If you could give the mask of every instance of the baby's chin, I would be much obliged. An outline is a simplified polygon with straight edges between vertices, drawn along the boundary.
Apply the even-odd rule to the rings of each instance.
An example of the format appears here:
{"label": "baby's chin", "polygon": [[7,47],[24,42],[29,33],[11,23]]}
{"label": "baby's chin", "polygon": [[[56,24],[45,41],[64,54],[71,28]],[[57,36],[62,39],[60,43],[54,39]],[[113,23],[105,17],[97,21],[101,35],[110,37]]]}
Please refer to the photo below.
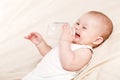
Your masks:
{"label": "baby's chin", "polygon": [[73,43],[78,44],[80,44],[78,37],[77,39],[76,37],[73,41]]}

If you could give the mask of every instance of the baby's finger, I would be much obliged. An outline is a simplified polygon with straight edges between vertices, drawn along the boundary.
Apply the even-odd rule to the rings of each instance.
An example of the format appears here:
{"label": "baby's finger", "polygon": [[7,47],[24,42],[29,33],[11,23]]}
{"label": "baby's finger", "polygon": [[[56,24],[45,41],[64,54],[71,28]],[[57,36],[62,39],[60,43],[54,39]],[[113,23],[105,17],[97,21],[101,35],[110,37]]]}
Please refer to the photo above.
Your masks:
{"label": "baby's finger", "polygon": [[26,39],[30,39],[30,35],[26,36],[23,37]]}
{"label": "baby's finger", "polygon": [[26,39],[28,39],[28,37],[26,36],[23,37]]}
{"label": "baby's finger", "polygon": [[34,35],[35,34],[31,33],[23,38],[27,39],[31,39]]}
{"label": "baby's finger", "polygon": [[35,33],[33,32],[28,35],[23,37],[26,39],[31,40],[34,36],[35,38]]}
{"label": "baby's finger", "polygon": [[36,37],[37,38],[41,38],[41,34],[40,34],[36,32],[32,32],[31,35],[32,36]]}
{"label": "baby's finger", "polygon": [[73,26],[71,29],[71,34],[74,35],[75,35],[75,30]]}
{"label": "baby's finger", "polygon": [[62,27],[62,32],[64,32],[66,26],[65,23]]}
{"label": "baby's finger", "polygon": [[64,28],[65,32],[69,32],[70,31],[70,27],[69,24],[64,24]]}

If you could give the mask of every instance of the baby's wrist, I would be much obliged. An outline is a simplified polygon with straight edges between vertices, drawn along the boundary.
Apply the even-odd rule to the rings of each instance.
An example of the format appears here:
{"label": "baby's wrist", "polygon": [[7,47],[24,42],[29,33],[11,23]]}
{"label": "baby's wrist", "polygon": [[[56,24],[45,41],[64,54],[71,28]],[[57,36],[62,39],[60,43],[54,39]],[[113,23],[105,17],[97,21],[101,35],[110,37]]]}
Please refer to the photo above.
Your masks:
{"label": "baby's wrist", "polygon": [[65,38],[66,39],[62,38],[59,40],[62,41],[72,42],[73,41],[68,38],[67,39]]}
{"label": "baby's wrist", "polygon": [[38,46],[37,47],[42,45],[44,42],[43,40],[42,42],[40,42],[34,45]]}
{"label": "baby's wrist", "polygon": [[64,43],[62,44],[67,43],[73,43],[69,40],[60,40],[60,43]]}

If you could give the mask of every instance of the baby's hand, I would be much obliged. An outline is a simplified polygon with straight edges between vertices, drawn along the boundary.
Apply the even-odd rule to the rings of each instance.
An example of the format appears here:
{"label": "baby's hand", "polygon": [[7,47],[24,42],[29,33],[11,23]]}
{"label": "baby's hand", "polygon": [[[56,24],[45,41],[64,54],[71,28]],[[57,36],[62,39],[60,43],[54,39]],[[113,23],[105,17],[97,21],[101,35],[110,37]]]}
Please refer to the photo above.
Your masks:
{"label": "baby's hand", "polygon": [[28,36],[24,36],[26,37],[24,38],[29,40],[36,45],[37,45],[43,42],[44,41],[42,37],[39,33],[35,32],[30,33]]}
{"label": "baby's hand", "polygon": [[63,24],[62,31],[61,35],[60,40],[64,41],[68,41],[68,42],[72,43],[72,42],[74,38],[74,36],[73,31],[74,33],[73,28],[69,27],[68,23],[67,25],[66,23],[64,26]]}

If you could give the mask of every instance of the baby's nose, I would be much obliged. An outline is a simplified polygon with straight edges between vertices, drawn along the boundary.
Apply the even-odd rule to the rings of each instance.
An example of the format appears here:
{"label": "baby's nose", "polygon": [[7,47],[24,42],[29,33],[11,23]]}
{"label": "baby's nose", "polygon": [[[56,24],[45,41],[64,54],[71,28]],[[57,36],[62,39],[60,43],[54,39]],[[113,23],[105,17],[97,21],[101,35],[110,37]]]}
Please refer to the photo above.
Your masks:
{"label": "baby's nose", "polygon": [[76,31],[77,30],[80,30],[82,28],[79,26],[75,26]]}

